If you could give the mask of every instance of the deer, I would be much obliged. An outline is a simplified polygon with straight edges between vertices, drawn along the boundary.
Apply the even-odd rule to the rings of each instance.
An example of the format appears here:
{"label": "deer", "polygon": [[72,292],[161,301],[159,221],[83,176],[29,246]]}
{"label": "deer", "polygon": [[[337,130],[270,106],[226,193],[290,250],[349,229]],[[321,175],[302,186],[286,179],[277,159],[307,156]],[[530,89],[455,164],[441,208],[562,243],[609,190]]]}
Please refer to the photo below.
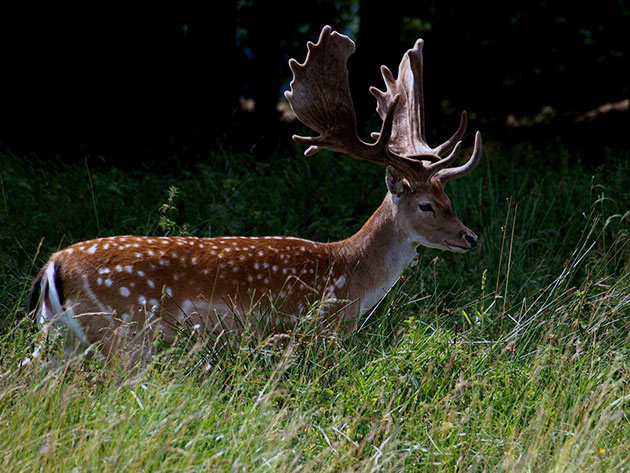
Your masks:
{"label": "deer", "polygon": [[373,143],[364,142],[357,134],[357,123],[349,86],[347,62],[356,49],[352,39],[325,26],[316,43],[308,42],[305,62],[289,61],[293,78],[285,95],[299,121],[315,132],[317,136],[293,136],[294,141],[307,146],[306,157],[325,149],[385,167],[386,194],[383,202],[357,233],[339,242],[317,242],[290,236],[228,236],[207,238],[175,236],[113,236],[79,242],[53,253],[32,285],[30,309],[39,327],[47,334],[51,329],[61,330],[71,353],[88,346],[107,362],[125,354],[133,363],[151,358],[152,349],[145,336],[159,329],[167,343],[173,343],[181,326],[188,323],[218,337],[253,329],[275,333],[291,330],[315,305],[331,317],[322,318],[322,326],[334,326],[346,333],[356,330],[358,320],[388,293],[417,254],[418,246],[463,253],[477,246],[478,237],[456,217],[444,188],[447,181],[467,175],[477,167],[482,154],[481,134],[476,132],[472,154],[461,166],[451,166],[458,158],[467,124],[467,114],[463,111],[457,131],[438,147],[429,147],[425,137],[422,38],[403,55],[396,79],[386,66],[380,67],[386,90],[371,87],[382,123],[380,131],[372,134]]}

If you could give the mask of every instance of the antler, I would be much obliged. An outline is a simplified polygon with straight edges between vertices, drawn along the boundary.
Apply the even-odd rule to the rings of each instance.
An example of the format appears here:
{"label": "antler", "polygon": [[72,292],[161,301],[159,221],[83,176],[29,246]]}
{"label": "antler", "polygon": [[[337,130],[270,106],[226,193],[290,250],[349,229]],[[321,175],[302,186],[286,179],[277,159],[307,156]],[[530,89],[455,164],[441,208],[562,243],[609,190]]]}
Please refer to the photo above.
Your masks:
{"label": "antler", "polygon": [[381,165],[394,167],[409,179],[424,180],[426,171],[419,161],[396,155],[387,148],[392,129],[392,121],[397,103],[397,97],[393,98],[389,113],[385,116],[379,138],[374,144],[368,144],[359,138],[356,131],[356,118],[348,83],[347,60],[355,50],[354,42],[346,36],[332,31],[330,26],[324,27],[316,44],[307,42],[308,54],[303,65],[291,58],[289,65],[294,75],[290,85],[291,90],[284,93],[300,121],[318,133],[317,137],[292,136],[296,142],[310,145],[304,155],[311,156],[322,148],[345,153],[356,159],[369,161]]}
{"label": "antler", "polygon": [[[372,135],[377,141],[370,145],[359,138],[356,131],[356,119],[348,82],[347,60],[355,50],[354,42],[346,36],[332,31],[330,26],[325,25],[316,44],[307,42],[308,54],[304,63],[300,64],[294,59],[288,61],[294,77],[290,84],[291,90],[285,93],[298,119],[320,135],[315,137],[292,136],[296,142],[310,145],[304,155],[311,156],[322,148],[345,153],[353,158],[395,168],[412,184],[425,182],[456,159],[461,147],[459,140],[465,131],[467,116],[463,113],[459,129],[452,137],[437,148],[429,148],[424,137],[424,109],[422,87],[422,40],[418,40],[414,48],[405,54],[399,68],[399,78],[395,81],[389,69],[383,66],[382,71],[387,87],[386,93],[374,88],[370,89],[377,99],[377,110],[383,121],[381,131]],[[451,179],[465,171],[459,169],[476,163],[472,159],[464,166],[450,170],[445,180]],[[476,143],[473,156],[480,155],[480,138]],[[439,153],[455,148],[448,157],[440,158]],[[428,161],[433,164],[426,164],[422,161]],[[473,169],[466,168],[466,173]]]}

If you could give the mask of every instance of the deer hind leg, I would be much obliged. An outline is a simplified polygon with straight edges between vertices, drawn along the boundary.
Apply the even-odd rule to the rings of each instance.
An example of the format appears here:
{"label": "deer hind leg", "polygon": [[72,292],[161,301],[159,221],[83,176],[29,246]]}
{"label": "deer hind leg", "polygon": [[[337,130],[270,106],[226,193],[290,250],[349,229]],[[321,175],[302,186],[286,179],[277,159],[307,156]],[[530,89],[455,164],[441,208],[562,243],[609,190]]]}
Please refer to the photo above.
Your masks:
{"label": "deer hind leg", "polygon": [[56,316],[52,324],[48,324],[49,330],[57,336],[62,337],[64,353],[64,359],[68,361],[90,357],[95,358],[109,367],[121,367],[125,370],[130,370],[139,367],[144,367],[151,358],[152,352],[153,331],[143,314],[132,315],[126,314],[119,315],[114,311],[104,311],[96,310],[91,304],[81,303],[73,304],[71,300],[67,299],[64,305],[64,310]]}
{"label": "deer hind leg", "polygon": [[100,323],[92,324],[95,328],[98,338],[99,349],[103,356],[106,364],[110,366],[119,366],[126,370],[143,369],[150,361],[153,355],[153,348],[155,337],[155,326],[157,320],[150,311],[142,311],[136,314],[123,314],[119,316],[115,313],[100,317]]}

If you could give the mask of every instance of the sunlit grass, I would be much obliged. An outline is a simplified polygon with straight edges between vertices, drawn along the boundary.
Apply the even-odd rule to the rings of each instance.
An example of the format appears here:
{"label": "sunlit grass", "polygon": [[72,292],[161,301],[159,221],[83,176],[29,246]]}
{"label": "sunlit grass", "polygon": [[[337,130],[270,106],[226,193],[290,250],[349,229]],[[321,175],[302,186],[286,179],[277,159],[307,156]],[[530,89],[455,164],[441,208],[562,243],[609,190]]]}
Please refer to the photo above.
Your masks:
{"label": "sunlit grass", "polygon": [[[133,373],[104,369],[98,362],[70,363],[56,373],[38,365],[19,370],[18,365],[39,339],[24,307],[30,280],[53,248],[101,234],[187,231],[200,235],[235,234],[291,234],[323,240],[342,238],[358,228],[384,195],[381,170],[324,156],[309,161],[296,155],[278,158],[278,166],[220,154],[193,169],[161,177],[154,174],[58,165],[39,171],[16,158],[4,157],[0,279],[0,471],[16,471],[628,471],[630,467],[630,385],[630,206],[624,183],[629,170],[627,156],[589,174],[561,160],[550,168],[531,150],[515,150],[516,156],[490,155],[476,174],[448,185],[458,216],[484,239],[478,252],[461,255],[422,250],[417,267],[410,268],[377,309],[359,323],[360,331],[342,339],[315,333],[307,322],[280,343],[245,335],[220,349],[190,344],[184,330],[181,343],[163,350],[144,371]],[[171,184],[179,189],[167,214],[159,210],[168,199]]]}

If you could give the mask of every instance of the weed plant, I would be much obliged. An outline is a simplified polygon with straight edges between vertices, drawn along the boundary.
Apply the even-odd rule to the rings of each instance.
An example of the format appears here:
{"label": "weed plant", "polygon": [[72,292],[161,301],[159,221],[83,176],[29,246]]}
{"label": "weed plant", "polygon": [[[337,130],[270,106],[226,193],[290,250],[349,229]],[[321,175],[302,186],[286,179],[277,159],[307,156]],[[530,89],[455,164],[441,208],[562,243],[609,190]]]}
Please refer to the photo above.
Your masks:
{"label": "weed plant", "polygon": [[305,159],[296,148],[263,163],[222,150],[185,167],[131,172],[108,168],[96,160],[74,165],[6,155],[0,156],[0,471],[303,471],[449,471],[617,472],[630,470],[630,198],[630,156],[611,156],[602,168],[588,170],[561,151],[537,150],[525,146],[509,150],[490,145],[477,172],[447,185],[460,219],[481,236],[480,248],[463,256],[421,248],[417,266],[409,268],[383,301],[360,321],[358,332],[341,338],[316,332],[311,317],[282,339],[243,335],[221,345],[200,343],[192,327],[184,327],[176,345],[160,348],[153,361],[141,372],[129,373],[91,361],[66,361],[58,372],[45,369],[37,363],[27,369],[18,368],[40,337],[25,307],[31,281],[52,250],[83,239],[127,233],[154,234],[191,234],[200,236],[289,234],[323,241],[341,239],[356,231],[379,204],[385,192],[382,169],[324,153]]}

